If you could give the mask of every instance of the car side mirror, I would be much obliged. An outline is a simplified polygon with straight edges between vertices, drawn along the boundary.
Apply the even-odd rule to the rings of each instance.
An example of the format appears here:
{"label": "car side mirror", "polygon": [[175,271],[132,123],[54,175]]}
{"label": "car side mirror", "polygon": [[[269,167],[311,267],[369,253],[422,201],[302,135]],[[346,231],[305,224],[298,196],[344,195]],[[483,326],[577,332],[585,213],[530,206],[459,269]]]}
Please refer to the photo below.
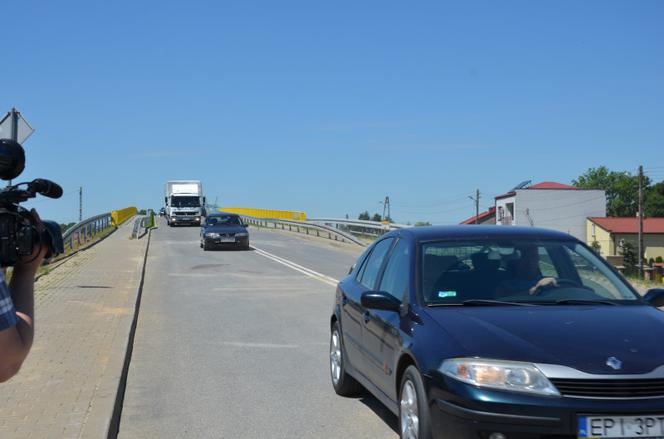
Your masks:
{"label": "car side mirror", "polygon": [[246,229],[247,228],[250,226],[248,223],[243,223],[243,225]]}
{"label": "car side mirror", "polygon": [[361,304],[364,308],[371,309],[391,311],[400,313],[401,301],[388,293],[383,291],[369,291],[361,294]]}
{"label": "car side mirror", "polygon": [[664,306],[664,289],[658,288],[649,289],[643,298],[651,305],[658,308]]}

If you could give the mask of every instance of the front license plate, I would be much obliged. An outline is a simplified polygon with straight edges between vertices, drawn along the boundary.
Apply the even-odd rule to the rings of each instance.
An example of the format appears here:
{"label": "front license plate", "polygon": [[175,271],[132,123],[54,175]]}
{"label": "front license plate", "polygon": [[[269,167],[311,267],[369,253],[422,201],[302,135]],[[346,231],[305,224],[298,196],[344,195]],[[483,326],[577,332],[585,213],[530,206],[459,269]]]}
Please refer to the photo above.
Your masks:
{"label": "front license plate", "polygon": [[578,438],[619,438],[624,439],[641,438],[664,439],[664,414],[662,415],[626,416],[579,416],[578,421]]}
{"label": "front license plate", "polygon": [[231,238],[225,237],[227,238],[219,238],[219,242],[224,243],[233,243],[235,242],[235,238]]}

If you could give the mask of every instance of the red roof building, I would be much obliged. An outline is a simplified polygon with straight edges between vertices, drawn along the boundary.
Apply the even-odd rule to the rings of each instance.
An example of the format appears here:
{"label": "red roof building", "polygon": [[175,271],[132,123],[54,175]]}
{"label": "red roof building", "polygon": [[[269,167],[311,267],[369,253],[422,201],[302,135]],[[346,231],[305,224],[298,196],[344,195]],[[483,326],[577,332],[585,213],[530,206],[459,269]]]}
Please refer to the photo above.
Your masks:
{"label": "red roof building", "polygon": [[554,182],[543,182],[530,186],[526,188],[527,190],[538,189],[551,189],[572,190],[578,190],[579,188],[572,186],[560,183]]}
{"label": "red roof building", "polygon": [[[589,217],[587,221],[587,244],[598,247],[601,255],[606,256],[621,255],[621,246],[628,242],[636,249],[638,245],[639,217]],[[659,256],[664,257],[664,217],[644,218],[644,251],[646,259],[655,259]]]}
{"label": "red roof building", "polygon": [[[639,217],[590,217],[589,220],[598,225],[608,232],[615,233],[634,234],[639,232]],[[655,218],[644,218],[644,233],[649,234],[664,234],[664,217],[659,217]]]}
{"label": "red roof building", "polygon": [[474,216],[460,223],[461,225],[482,224],[495,224],[495,216],[496,210],[495,206],[491,206],[487,211],[483,212],[476,216]]}
{"label": "red roof building", "polygon": [[530,226],[548,228],[561,231],[572,235],[581,240],[585,240],[587,236],[586,223],[588,217],[598,217],[606,215],[606,198],[604,190],[584,189],[556,182],[546,181],[535,184],[525,181],[516,186],[510,192],[495,197],[495,220],[497,225],[515,226]]}

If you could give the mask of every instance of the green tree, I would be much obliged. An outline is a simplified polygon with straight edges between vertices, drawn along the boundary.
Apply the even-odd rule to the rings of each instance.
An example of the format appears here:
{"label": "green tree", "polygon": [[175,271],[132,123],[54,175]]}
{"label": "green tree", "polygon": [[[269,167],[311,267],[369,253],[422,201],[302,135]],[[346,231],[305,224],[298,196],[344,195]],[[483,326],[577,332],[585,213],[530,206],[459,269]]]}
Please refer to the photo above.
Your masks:
{"label": "green tree", "polygon": [[370,216],[368,212],[369,211],[363,211],[365,212],[361,212],[358,217],[359,220],[370,220]]}
{"label": "green tree", "polygon": [[601,245],[598,241],[594,240],[591,245],[591,247],[597,254],[601,254]]}
{"label": "green tree", "polygon": [[415,223],[415,226],[418,227],[427,226],[431,226],[432,224],[428,221],[419,221]]}
{"label": "green tree", "polygon": [[60,224],[61,233],[67,230],[69,228],[76,224],[77,223],[71,222],[69,223],[64,223]]}
{"label": "green tree", "polygon": [[[576,180],[573,181],[574,186],[586,189],[601,189],[605,190],[607,199],[607,216],[627,217],[636,215],[638,208],[638,177],[628,172],[624,172],[610,171],[606,166],[601,166],[596,168],[590,168]],[[644,185],[649,187],[649,180],[646,176],[644,179]]]}
{"label": "green tree", "polygon": [[638,257],[637,252],[634,245],[631,242],[625,241],[621,247],[621,253],[623,257],[623,262],[628,271],[632,271],[638,263]]}
{"label": "green tree", "polygon": [[647,217],[664,217],[664,181],[663,181],[648,188],[645,193],[644,208],[644,212]]}
{"label": "green tree", "polygon": [[382,221],[382,218],[380,214],[376,213],[375,213],[371,219],[373,220],[371,221],[375,221],[379,222]]}

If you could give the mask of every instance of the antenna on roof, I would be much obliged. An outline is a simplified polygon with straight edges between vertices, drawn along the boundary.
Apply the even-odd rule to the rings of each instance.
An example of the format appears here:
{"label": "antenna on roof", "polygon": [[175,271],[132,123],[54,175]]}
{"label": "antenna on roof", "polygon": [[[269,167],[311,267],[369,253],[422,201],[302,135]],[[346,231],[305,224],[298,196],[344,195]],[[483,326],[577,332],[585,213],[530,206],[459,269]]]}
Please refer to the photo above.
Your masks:
{"label": "antenna on roof", "polygon": [[510,192],[512,192],[516,190],[523,189],[529,186],[532,182],[532,180],[526,180],[520,183],[511,190]]}

